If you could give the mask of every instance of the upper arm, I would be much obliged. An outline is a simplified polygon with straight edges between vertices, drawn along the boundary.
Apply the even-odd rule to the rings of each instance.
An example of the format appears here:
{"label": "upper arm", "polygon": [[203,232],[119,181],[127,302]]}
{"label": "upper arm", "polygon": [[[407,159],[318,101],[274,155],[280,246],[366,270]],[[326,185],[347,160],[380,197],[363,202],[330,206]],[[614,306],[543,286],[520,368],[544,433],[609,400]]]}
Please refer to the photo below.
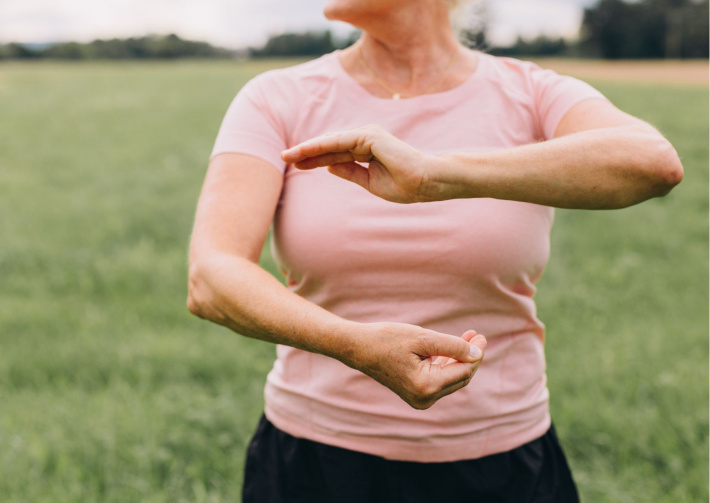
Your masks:
{"label": "upper arm", "polygon": [[598,90],[586,82],[571,76],[558,74],[552,70],[542,68],[529,62],[524,67],[528,72],[532,86],[534,103],[540,123],[540,131],[544,139],[550,139],[592,129],[625,126],[640,126],[660,135],[653,127],[641,120],[618,109]]}
{"label": "upper arm", "polygon": [[257,263],[267,235],[280,195],[284,176],[268,162],[260,158],[245,154],[227,153],[215,156],[209,166],[197,207],[190,248],[190,262],[201,260],[213,253],[236,254]]}
{"label": "upper arm", "polygon": [[240,89],[227,110],[219,130],[210,158],[210,163],[198,204],[190,249],[190,265],[207,262],[216,253],[237,255],[257,263],[280,196],[286,166],[279,153],[288,147],[286,118],[288,109],[282,102],[268,97],[282,97],[279,87],[281,80],[274,75],[263,74],[251,80]]}
{"label": "upper arm", "polygon": [[555,138],[583,131],[604,128],[625,127],[624,134],[628,134],[633,130],[633,134],[627,137],[639,142],[644,153],[639,159],[646,159],[643,169],[651,178],[652,182],[657,189],[654,195],[665,195],[683,179],[683,166],[676,150],[670,143],[658,130],[648,123],[638,118],[621,111],[608,101],[604,99],[587,99],[579,102],[570,108],[561,119],[555,131]]}
{"label": "upper arm", "polygon": [[561,119],[555,131],[554,138],[587,130],[594,129],[623,126],[636,125],[653,129],[650,125],[642,120],[620,110],[605,98],[591,98],[580,101],[569,109]]}

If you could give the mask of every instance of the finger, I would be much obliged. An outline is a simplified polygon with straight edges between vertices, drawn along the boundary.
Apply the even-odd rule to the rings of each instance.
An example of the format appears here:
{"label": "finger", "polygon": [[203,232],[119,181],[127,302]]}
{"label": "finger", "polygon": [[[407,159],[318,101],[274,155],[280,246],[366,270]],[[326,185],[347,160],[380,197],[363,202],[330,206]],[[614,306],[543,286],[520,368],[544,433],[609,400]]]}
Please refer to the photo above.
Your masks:
{"label": "finger", "polygon": [[473,364],[462,364],[458,362],[452,365],[465,365],[470,366],[463,379],[454,379],[453,373],[449,377],[453,379],[442,386],[441,391],[436,396],[440,397],[467,386],[471,381],[481,365],[481,360],[480,360]]}
{"label": "finger", "polygon": [[344,163],[334,164],[328,167],[328,171],[333,174],[344,179],[355,183],[361,186],[367,190],[369,190],[369,170],[366,168],[354,162]]}
{"label": "finger", "polygon": [[467,380],[471,377],[477,364],[473,363],[462,363],[458,361],[442,367],[434,365],[431,366],[430,370],[432,377],[436,382],[437,387],[443,390]]}
{"label": "finger", "polygon": [[294,167],[304,170],[307,170],[330,165],[351,162],[356,160],[351,152],[337,152],[324,154],[313,157],[309,157],[293,163]]}
{"label": "finger", "polygon": [[462,362],[472,363],[478,360],[482,357],[482,352],[478,345],[468,343],[460,337],[432,332],[430,332],[419,338],[419,346],[415,351],[420,357],[425,358],[432,356],[447,356]]}
{"label": "finger", "polygon": [[476,345],[483,349],[487,346],[487,340],[485,336],[481,334],[479,334],[474,330],[468,330],[461,336],[463,340]]}
{"label": "finger", "polygon": [[461,338],[467,342],[470,342],[477,334],[478,333],[474,330],[469,330],[462,334]]}
{"label": "finger", "polygon": [[486,349],[487,344],[487,340],[485,336],[481,334],[477,334],[470,340],[470,344],[474,344],[480,348],[482,350]]}
{"label": "finger", "polygon": [[487,340],[483,334],[479,334],[472,330],[470,330],[462,335],[462,339],[467,340],[470,344],[474,345],[480,349],[483,353],[487,345]]}
{"label": "finger", "polygon": [[293,163],[298,162],[306,158],[334,152],[343,152],[353,150],[360,154],[367,154],[370,150],[370,143],[364,130],[354,130],[338,133],[333,133],[316,137],[284,151],[280,155],[285,162]]}
{"label": "finger", "polygon": [[445,356],[436,356],[431,359],[432,364],[441,366],[442,367],[449,363],[453,361],[458,361]]}
{"label": "finger", "polygon": [[468,380],[461,382],[456,384],[443,390],[433,398],[437,401],[446,396],[452,394],[457,391],[465,387],[469,384]]}
{"label": "finger", "polygon": [[453,393],[469,385],[474,376],[478,369],[480,363],[477,363],[472,373],[468,375],[466,379],[456,382],[444,388],[438,393],[433,398],[438,401],[441,398],[448,395]]}

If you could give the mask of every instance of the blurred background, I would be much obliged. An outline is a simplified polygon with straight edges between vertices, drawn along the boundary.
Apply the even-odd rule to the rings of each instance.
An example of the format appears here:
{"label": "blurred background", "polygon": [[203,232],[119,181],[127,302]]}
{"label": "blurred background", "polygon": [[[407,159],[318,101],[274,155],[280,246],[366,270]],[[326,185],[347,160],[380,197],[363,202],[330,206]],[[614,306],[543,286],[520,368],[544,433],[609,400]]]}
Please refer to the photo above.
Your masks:
{"label": "blurred background", "polygon": [[[239,0],[149,0],[68,0],[60,3],[52,0],[1,0],[0,8],[0,59],[128,59],[198,57],[212,58],[282,56],[315,56],[348,45],[358,38],[358,33],[345,23],[327,21],[321,14],[323,0],[265,0],[258,2]],[[613,59],[627,58],[708,58],[708,0],[548,0],[473,0],[466,3],[454,17],[469,44],[499,55],[558,56]]]}
{"label": "blurred background", "polygon": [[[238,502],[245,450],[263,408],[263,382],[276,354],[273,347],[196,319],[185,308],[188,243],[195,206],[217,130],[231,99],[248,79],[271,68],[290,66],[352,43],[359,35],[351,27],[323,19],[320,0],[201,0],[0,0],[0,502]],[[547,324],[548,373],[553,417],[585,502],[707,502],[708,498],[708,1],[674,0],[483,0],[468,4],[457,16],[464,43],[496,55],[527,59],[590,82],[621,109],[652,123],[673,142],[686,169],[685,181],[668,196],[624,210],[600,212],[558,210],[552,237],[552,257],[536,295],[541,319]],[[266,244],[261,264],[279,278]]]}

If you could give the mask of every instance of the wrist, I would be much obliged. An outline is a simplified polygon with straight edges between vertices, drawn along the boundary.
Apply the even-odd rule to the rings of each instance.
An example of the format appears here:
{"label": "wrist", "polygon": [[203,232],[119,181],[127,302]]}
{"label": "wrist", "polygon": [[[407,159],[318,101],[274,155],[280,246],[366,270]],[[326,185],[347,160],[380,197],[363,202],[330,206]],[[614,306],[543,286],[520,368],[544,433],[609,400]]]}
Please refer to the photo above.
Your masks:
{"label": "wrist", "polygon": [[325,355],[335,359],[350,367],[359,369],[366,358],[365,353],[368,346],[368,335],[367,324],[360,323],[347,320],[340,318],[336,323],[328,327],[329,337],[328,347],[324,348],[320,352]]}
{"label": "wrist", "polygon": [[476,166],[476,158],[471,154],[450,153],[437,156],[431,156],[427,163],[426,174],[419,196],[420,202],[439,201],[469,197],[481,197],[472,192],[471,180]]}
{"label": "wrist", "polygon": [[372,376],[372,371],[380,365],[383,355],[388,354],[387,343],[392,341],[392,333],[386,328],[394,324],[380,322],[366,323],[347,322],[341,326],[341,344],[338,350],[338,354],[333,356],[346,365],[367,375]]}

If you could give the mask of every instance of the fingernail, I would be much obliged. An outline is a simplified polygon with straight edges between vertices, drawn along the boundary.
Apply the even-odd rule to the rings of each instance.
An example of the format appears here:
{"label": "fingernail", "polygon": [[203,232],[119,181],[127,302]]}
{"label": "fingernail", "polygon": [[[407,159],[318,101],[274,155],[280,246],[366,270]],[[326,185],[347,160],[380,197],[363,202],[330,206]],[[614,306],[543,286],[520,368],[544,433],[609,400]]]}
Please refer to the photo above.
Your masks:
{"label": "fingernail", "polygon": [[474,358],[475,359],[479,359],[482,355],[482,350],[477,346],[473,344],[470,344],[470,356]]}

